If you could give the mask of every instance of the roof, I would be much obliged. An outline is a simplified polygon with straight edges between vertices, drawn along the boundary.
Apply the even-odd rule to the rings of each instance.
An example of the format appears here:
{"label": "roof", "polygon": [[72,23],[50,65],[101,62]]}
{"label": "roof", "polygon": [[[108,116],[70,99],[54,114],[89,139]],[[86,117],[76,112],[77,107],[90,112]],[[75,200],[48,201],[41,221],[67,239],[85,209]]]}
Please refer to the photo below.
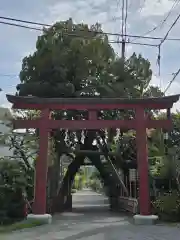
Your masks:
{"label": "roof", "polygon": [[180,95],[175,95],[163,97],[155,98],[97,98],[99,97],[91,98],[83,98],[85,97],[79,98],[41,98],[33,96],[22,96],[6,95],[8,101],[13,104],[15,108],[41,109],[43,108],[58,109],[103,109],[107,109],[134,108],[140,105],[144,107],[145,108],[156,108],[160,109],[167,108],[171,108],[173,104],[174,103],[178,101],[180,97]]}
{"label": "roof", "polygon": [[20,102],[27,103],[33,103],[33,104],[37,103],[41,104],[48,103],[70,104],[119,104],[123,103],[127,104],[132,103],[136,104],[139,103],[144,103],[151,102],[158,103],[173,102],[173,103],[178,101],[180,97],[180,94],[176,95],[174,95],[162,97],[146,98],[96,98],[69,98],[41,98],[33,96],[22,96],[6,95],[7,99],[10,103],[16,103]]}

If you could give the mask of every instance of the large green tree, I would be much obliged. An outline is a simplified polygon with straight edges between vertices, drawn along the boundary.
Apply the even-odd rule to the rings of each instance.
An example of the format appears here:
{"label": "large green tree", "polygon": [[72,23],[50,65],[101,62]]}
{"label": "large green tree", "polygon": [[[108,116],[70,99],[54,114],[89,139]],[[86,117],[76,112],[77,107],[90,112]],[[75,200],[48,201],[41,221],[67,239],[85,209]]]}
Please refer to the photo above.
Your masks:
{"label": "large green tree", "polygon": [[[121,59],[115,53],[112,46],[109,44],[107,35],[103,33],[100,23],[89,27],[87,24],[74,24],[71,18],[68,21],[55,23],[52,27],[44,30],[42,35],[38,37],[35,52],[23,59],[22,68],[20,75],[20,79],[21,83],[17,86],[18,94],[22,96],[31,95],[41,97],[82,97],[86,96],[93,97],[128,97],[128,98],[148,96],[159,96],[162,94],[159,89],[150,86],[152,71],[150,67],[150,62],[139,55],[134,54],[123,63]],[[70,147],[77,145],[77,138],[79,144],[85,149],[92,149],[92,143],[97,134],[93,131],[84,131],[85,142],[81,142],[81,131],[75,132],[67,132],[58,130],[53,135],[55,142],[55,148],[57,155],[57,161],[55,161],[53,176],[59,177],[59,160],[63,150]],[[73,111],[64,112],[62,111],[54,112],[54,119],[83,119],[87,117],[87,112]],[[108,131],[100,130],[100,137],[103,141],[98,142],[103,144],[102,149],[108,151],[107,141],[111,145],[118,131],[109,129]],[[128,117],[133,113],[122,111],[108,111],[101,113],[101,118],[118,119],[125,116]],[[56,187],[57,183],[52,185]]]}

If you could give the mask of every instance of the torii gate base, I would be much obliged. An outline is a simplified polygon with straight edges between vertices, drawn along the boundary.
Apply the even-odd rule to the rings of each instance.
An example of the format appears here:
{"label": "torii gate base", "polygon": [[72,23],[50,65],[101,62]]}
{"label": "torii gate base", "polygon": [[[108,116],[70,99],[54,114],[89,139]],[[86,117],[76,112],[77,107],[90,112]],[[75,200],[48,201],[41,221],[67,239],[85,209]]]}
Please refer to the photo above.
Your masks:
{"label": "torii gate base", "polygon": [[[36,163],[36,170],[35,193],[33,209],[33,215],[29,215],[28,219],[32,220],[33,219],[42,221],[46,223],[51,222],[51,216],[46,213],[46,194],[47,174],[48,138],[48,134],[51,129],[68,129],[72,130],[85,129],[119,128],[134,129],[136,130],[137,151],[137,157],[139,181],[139,202],[140,214],[133,217],[136,224],[153,224],[159,217],[151,215],[149,191],[148,172],[148,158],[147,145],[146,128],[162,128],[168,130],[172,125],[170,117],[170,108],[174,105],[172,104],[179,100],[179,95],[158,98],[134,99],[115,99],[111,98],[107,99],[89,98],[77,98],[69,99],[65,98],[61,99],[54,98],[50,99],[33,97],[22,97],[7,95],[7,100],[13,104],[13,108],[24,109],[32,109],[41,110],[41,118],[36,120],[14,120],[14,129],[35,128],[39,128],[40,145],[39,148],[39,157]],[[113,110],[115,109],[130,109],[135,111],[135,119],[129,120],[99,120],[96,113],[101,110]],[[89,116],[88,120],[50,120],[50,110],[84,110],[89,112]],[[150,120],[145,114],[145,109],[167,109],[167,114],[168,118],[165,120]]]}

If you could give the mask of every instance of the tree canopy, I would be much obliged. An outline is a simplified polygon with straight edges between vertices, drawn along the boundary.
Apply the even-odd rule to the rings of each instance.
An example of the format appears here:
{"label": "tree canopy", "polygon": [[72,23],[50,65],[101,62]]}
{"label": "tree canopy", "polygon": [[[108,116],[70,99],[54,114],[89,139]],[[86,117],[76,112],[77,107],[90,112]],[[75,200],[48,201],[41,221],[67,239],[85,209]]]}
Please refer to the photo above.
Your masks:
{"label": "tree canopy", "polygon": [[[21,83],[17,85],[17,94],[24,96],[30,95],[34,96],[51,98],[52,97],[69,97],[73,98],[78,97],[124,97],[126,98],[162,96],[162,92],[158,88],[150,85],[152,76],[152,72],[150,62],[141,55],[134,54],[124,61],[115,53],[113,47],[109,44],[108,36],[104,34],[100,24],[89,26],[85,24],[75,24],[72,19],[68,20],[55,23],[53,26],[44,30],[42,35],[38,37],[36,44],[36,49],[34,53],[24,58],[22,64],[22,68],[20,74],[20,79]],[[58,176],[59,157],[64,149],[73,147],[77,147],[77,142],[82,149],[92,149],[92,143],[96,136],[95,131],[83,131],[84,141],[82,139],[82,131],[75,132],[62,130],[58,130],[52,134],[55,141],[55,150],[57,154],[57,162],[55,163],[56,175]],[[114,137],[121,138],[117,130],[110,129],[106,130],[100,129],[99,134],[100,140],[96,139],[102,149],[107,153],[109,146],[114,145]],[[66,119],[70,120],[77,119],[86,119],[87,113],[83,111],[54,111],[53,117],[56,119]],[[115,111],[104,111],[98,114],[104,119],[118,119],[131,116],[133,112],[128,112],[117,110]]]}
{"label": "tree canopy", "polygon": [[125,61],[124,67],[121,59],[115,53],[108,40],[108,36],[103,33],[100,23],[89,27],[87,24],[74,24],[71,18],[68,21],[55,23],[51,28],[45,29],[42,35],[38,37],[36,44],[36,50],[33,54],[28,56],[23,59],[22,68],[20,75],[21,84],[18,84],[17,89],[20,95],[32,95],[42,97],[61,97],[92,96],[135,97],[161,94],[158,88],[149,87],[152,75],[152,71],[150,67],[150,62],[139,55],[133,54],[130,58]]}
{"label": "tree canopy", "polygon": [[[34,53],[28,56],[23,59],[22,68],[20,75],[21,83],[17,85],[18,94],[24,96],[31,95],[41,97],[82,97],[86,96],[93,97],[124,97],[131,98],[135,97],[162,96],[161,91],[156,87],[150,86],[152,72],[150,62],[139,55],[134,54],[123,63],[121,58],[115,54],[113,48],[109,43],[107,35],[103,33],[100,23],[90,26],[83,24],[74,24],[71,18],[69,20],[55,23],[52,27],[44,30],[42,35],[38,37],[36,44],[36,49]],[[69,111],[65,113],[61,111],[54,113],[54,118],[59,119],[81,119],[86,118],[86,112]],[[101,113],[101,118],[117,119],[123,116],[125,112],[115,111],[108,111]],[[69,132],[69,142],[73,142],[75,135]],[[65,137],[65,133],[61,130],[61,142]],[[112,139],[111,135],[117,132],[112,130],[108,137]]]}

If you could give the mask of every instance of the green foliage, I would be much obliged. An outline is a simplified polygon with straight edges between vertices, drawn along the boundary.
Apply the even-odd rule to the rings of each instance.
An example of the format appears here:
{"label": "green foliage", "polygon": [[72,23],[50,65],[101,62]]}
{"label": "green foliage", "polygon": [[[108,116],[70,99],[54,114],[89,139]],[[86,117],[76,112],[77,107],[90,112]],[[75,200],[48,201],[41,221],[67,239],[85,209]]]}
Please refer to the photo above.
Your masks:
{"label": "green foliage", "polygon": [[80,168],[79,172],[75,175],[73,186],[72,188],[78,190],[80,190],[86,186],[87,179],[85,178],[87,178],[86,173],[84,168]]}
{"label": "green foliage", "polygon": [[5,160],[1,159],[0,162],[0,203],[1,207],[0,216],[0,222],[3,223],[7,223],[13,221],[12,218],[18,219],[23,217],[24,211],[24,206],[23,193],[28,193],[32,195],[33,185],[33,172],[30,171],[26,169],[26,167],[24,163],[16,160],[15,159],[11,160]]}
{"label": "green foliage", "polygon": [[[17,186],[23,189],[25,189],[25,188],[27,185],[26,173],[24,164],[18,161],[14,160],[2,160],[1,158],[0,163],[0,170],[1,168],[0,175],[1,190],[2,188],[8,191],[16,191],[14,190],[18,187]],[[1,195],[2,197],[4,196],[2,195]]]}
{"label": "green foliage", "polygon": [[94,170],[91,175],[89,181],[88,185],[89,185],[90,188],[94,191],[98,192],[102,192],[103,188],[102,179],[101,181],[100,173],[96,170]]}
{"label": "green foliage", "polygon": [[174,177],[176,180],[179,192],[180,192],[180,112],[176,112],[178,113],[172,115],[173,125],[173,129],[170,134],[169,139],[167,144],[168,144],[169,149],[168,154],[169,152],[169,160],[170,158],[172,163],[171,165],[172,173]]}
{"label": "green foliage", "polygon": [[100,180],[101,179],[100,174],[97,170],[94,170],[91,175],[90,178],[90,180],[94,180],[99,179]]}
{"label": "green foliage", "polygon": [[[35,96],[44,97],[62,97],[93,96],[129,97],[156,96],[161,95],[160,89],[149,86],[152,74],[150,67],[150,62],[139,55],[133,54],[130,58],[126,60],[124,67],[121,59],[116,56],[112,47],[108,42],[108,37],[104,34],[96,34],[97,31],[103,32],[99,23],[89,27],[85,24],[74,24],[71,18],[67,21],[63,22],[58,22],[48,29],[44,30],[43,34],[39,36],[36,45],[36,51],[31,55],[23,59],[22,69],[20,75],[21,84],[16,87],[20,95],[26,95],[30,94]],[[73,37],[77,34],[79,37]]]}
{"label": "green foliage", "polygon": [[180,194],[176,191],[175,191],[170,194],[169,194],[162,196],[158,197],[153,203],[154,209],[157,214],[162,218],[162,220],[176,221],[180,220]]}
{"label": "green foliage", "polygon": [[[176,114],[172,114],[173,127],[172,131],[168,134],[168,140],[164,139],[164,135],[162,130],[154,130],[151,135],[151,138],[149,142],[149,154],[151,167],[150,168],[151,176],[156,177],[163,179],[169,179],[169,181],[176,179],[177,186],[179,191],[180,191],[180,141],[180,114],[177,112]],[[164,118],[164,114],[160,114],[157,118]]]}
{"label": "green foliage", "polygon": [[[71,97],[82,94],[82,88],[84,93],[87,91],[94,96],[94,90],[88,87],[93,85],[93,81],[97,79],[108,66],[110,61],[112,61],[115,55],[113,49],[108,43],[106,36],[96,34],[89,31],[89,29],[94,29],[95,31],[101,27],[98,24],[89,28],[84,24],[74,24],[71,19],[65,22],[59,22],[49,29],[44,31],[44,34],[38,38],[36,45],[36,50],[34,54],[24,58],[20,75],[21,82],[26,84],[17,86],[20,91],[20,95],[25,95],[29,94],[46,97]],[[67,34],[82,34],[82,37],[74,37],[66,35]],[[83,39],[85,34],[87,39]],[[40,83],[41,88],[38,87]]]}

